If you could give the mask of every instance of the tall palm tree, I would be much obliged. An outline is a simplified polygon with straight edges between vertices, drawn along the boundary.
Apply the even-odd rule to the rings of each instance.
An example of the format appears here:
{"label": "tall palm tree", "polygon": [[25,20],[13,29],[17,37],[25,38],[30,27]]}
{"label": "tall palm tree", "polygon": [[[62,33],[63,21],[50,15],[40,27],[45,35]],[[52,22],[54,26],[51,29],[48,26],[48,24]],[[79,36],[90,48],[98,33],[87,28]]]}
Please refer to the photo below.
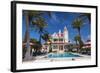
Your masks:
{"label": "tall palm tree", "polygon": [[36,17],[37,17],[41,14],[39,12],[31,11],[24,10],[23,13],[24,17],[25,15],[26,27],[25,37],[26,41],[26,47],[27,49],[24,60],[26,61],[31,60],[32,60],[32,55],[30,53],[30,49],[31,51],[30,46],[30,40],[29,31],[29,27],[30,21],[31,21],[33,16]]}
{"label": "tall palm tree", "polygon": [[38,18],[32,21],[32,24],[36,27],[39,34],[40,34],[39,41],[41,43],[42,34],[43,34],[45,30],[44,29],[47,25],[47,24],[43,18],[41,17]]}
{"label": "tall palm tree", "polygon": [[[27,61],[27,60],[31,60],[32,59],[32,55],[30,53],[30,44],[29,39],[30,41],[29,31],[30,25],[29,25],[32,20],[32,19],[36,17],[36,18],[40,16],[45,13],[45,12],[40,11],[42,12],[38,11],[30,10],[23,10],[23,14],[25,17],[26,24],[26,28],[25,37],[27,45],[26,46],[27,49],[24,60]],[[40,31],[39,31],[40,33],[40,35],[43,29],[41,25],[39,25]],[[46,13],[51,17],[51,12],[47,12]],[[41,37],[41,35],[39,36]],[[41,42],[41,38],[40,39]]]}
{"label": "tall palm tree", "polygon": [[80,31],[83,26],[84,23],[83,22],[79,17],[77,20],[76,18],[72,24],[72,27],[75,29],[77,29],[80,36],[81,36]]}

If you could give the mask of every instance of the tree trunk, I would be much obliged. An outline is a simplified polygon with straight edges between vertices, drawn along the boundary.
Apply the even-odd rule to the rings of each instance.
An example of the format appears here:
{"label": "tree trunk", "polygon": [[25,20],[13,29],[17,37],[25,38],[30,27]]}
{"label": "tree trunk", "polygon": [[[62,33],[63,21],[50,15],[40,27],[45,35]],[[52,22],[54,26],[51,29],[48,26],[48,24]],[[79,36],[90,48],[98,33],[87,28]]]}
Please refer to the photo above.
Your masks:
{"label": "tree trunk", "polygon": [[26,48],[27,50],[25,56],[24,61],[27,61],[32,60],[32,55],[30,53],[31,48],[30,47],[30,43],[29,30],[29,21],[28,12],[25,13],[26,23]]}
{"label": "tree trunk", "polygon": [[79,37],[80,36],[81,36],[80,32],[80,28],[78,28]]}
{"label": "tree trunk", "polygon": [[77,51],[78,53],[78,46],[77,48],[78,44],[76,39],[76,43]]}
{"label": "tree trunk", "polygon": [[42,31],[41,33],[42,30],[40,28],[39,32],[40,34],[39,41],[40,45],[41,43]]}
{"label": "tree trunk", "polygon": [[81,46],[80,40],[81,42],[81,37],[80,28],[78,28],[79,35],[80,37],[79,43],[78,54],[80,52]]}
{"label": "tree trunk", "polygon": [[41,38],[42,36],[40,32],[40,34],[39,41],[41,45]]}

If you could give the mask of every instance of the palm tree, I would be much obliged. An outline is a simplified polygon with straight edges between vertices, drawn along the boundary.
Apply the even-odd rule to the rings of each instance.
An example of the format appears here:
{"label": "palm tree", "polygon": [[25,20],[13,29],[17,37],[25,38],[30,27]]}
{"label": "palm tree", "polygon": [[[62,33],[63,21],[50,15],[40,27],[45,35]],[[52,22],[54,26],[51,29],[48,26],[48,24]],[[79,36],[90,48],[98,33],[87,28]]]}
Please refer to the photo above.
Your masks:
{"label": "palm tree", "polygon": [[78,36],[76,36],[75,35],[74,40],[77,46],[78,44]]}
{"label": "palm tree", "polygon": [[[29,25],[31,22],[33,18],[37,18],[41,16],[41,15],[45,13],[45,12],[40,11],[42,12],[38,11],[27,10],[23,10],[23,16],[25,16],[26,26],[25,39],[26,43],[27,43],[26,47],[27,49],[24,60],[27,61],[27,60],[31,60],[32,59],[32,55],[30,53],[30,44],[29,39],[30,41],[29,31],[30,25]],[[42,33],[43,29],[44,26],[40,25],[40,22],[40,21],[42,22],[44,20],[40,19],[39,20],[41,20],[39,21],[39,23],[38,27],[40,28],[39,31],[40,35]],[[46,12],[47,13],[51,18],[51,12]],[[39,36],[41,37],[41,35]],[[41,42],[41,38],[40,39]]]}
{"label": "palm tree", "polygon": [[32,56],[30,54],[30,48],[29,35],[29,19],[28,12],[26,11],[23,13],[25,14],[26,26],[26,30],[25,34],[26,38],[26,47],[27,49],[24,60],[27,61],[27,60],[31,60],[32,58]]}
{"label": "palm tree", "polygon": [[32,60],[32,55],[30,53],[30,49],[31,51],[30,46],[30,40],[29,31],[29,27],[30,21],[31,21],[33,16],[36,17],[37,17],[41,14],[39,12],[31,11],[24,10],[23,13],[24,17],[25,15],[26,25],[26,30],[25,34],[26,44],[27,42],[26,47],[27,49],[24,60],[26,61],[31,60]]}
{"label": "palm tree", "polygon": [[41,43],[42,34],[46,31],[44,29],[47,25],[47,24],[43,18],[41,17],[38,18],[32,21],[32,24],[36,27],[39,34],[40,34],[39,41]]}
{"label": "palm tree", "polygon": [[72,27],[78,30],[79,35],[81,36],[80,32],[80,28],[81,29],[83,25],[83,21],[79,18],[77,20],[76,18],[72,24]]}
{"label": "palm tree", "polygon": [[79,42],[81,39],[79,35],[78,35],[74,37],[75,43],[76,41],[77,52],[79,52],[79,46],[78,48]]}

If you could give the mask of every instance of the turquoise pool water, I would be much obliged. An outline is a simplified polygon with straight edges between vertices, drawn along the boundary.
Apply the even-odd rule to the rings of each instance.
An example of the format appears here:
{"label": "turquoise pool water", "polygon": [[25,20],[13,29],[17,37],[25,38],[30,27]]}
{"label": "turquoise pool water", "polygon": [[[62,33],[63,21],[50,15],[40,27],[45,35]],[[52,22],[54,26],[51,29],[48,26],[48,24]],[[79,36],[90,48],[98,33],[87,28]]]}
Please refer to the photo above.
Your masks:
{"label": "turquoise pool water", "polygon": [[53,54],[49,54],[48,57],[49,58],[62,58],[75,57],[81,57],[79,55],[75,55],[71,53],[51,53]]}

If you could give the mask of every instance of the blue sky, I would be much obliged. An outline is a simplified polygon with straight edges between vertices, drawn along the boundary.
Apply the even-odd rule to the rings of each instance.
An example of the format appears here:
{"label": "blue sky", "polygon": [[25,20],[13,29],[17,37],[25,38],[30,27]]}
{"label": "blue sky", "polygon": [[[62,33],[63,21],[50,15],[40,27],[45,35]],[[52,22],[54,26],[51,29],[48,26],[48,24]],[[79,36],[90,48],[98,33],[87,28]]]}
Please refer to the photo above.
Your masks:
{"label": "blue sky", "polygon": [[[48,34],[53,34],[54,32],[58,32],[60,28],[61,31],[63,31],[64,27],[66,26],[68,30],[69,35],[69,39],[72,43],[74,40],[74,36],[76,36],[78,34],[76,29],[73,29],[71,23],[72,25],[72,23],[74,20],[75,19],[82,13],[67,12],[51,12],[51,18],[46,14],[43,15],[43,18],[45,18],[46,22],[48,25],[46,28],[46,30],[50,33]],[[84,23],[83,27],[81,29],[81,34],[83,41],[85,41],[89,38],[91,31],[90,32],[90,27],[91,27],[89,22],[87,19]],[[34,30],[30,29],[30,37],[32,38],[36,38],[38,40],[39,39],[39,35],[38,32],[37,32]],[[26,21],[25,23],[25,17],[23,14],[22,23],[22,37],[24,38],[26,28],[25,25]]]}

